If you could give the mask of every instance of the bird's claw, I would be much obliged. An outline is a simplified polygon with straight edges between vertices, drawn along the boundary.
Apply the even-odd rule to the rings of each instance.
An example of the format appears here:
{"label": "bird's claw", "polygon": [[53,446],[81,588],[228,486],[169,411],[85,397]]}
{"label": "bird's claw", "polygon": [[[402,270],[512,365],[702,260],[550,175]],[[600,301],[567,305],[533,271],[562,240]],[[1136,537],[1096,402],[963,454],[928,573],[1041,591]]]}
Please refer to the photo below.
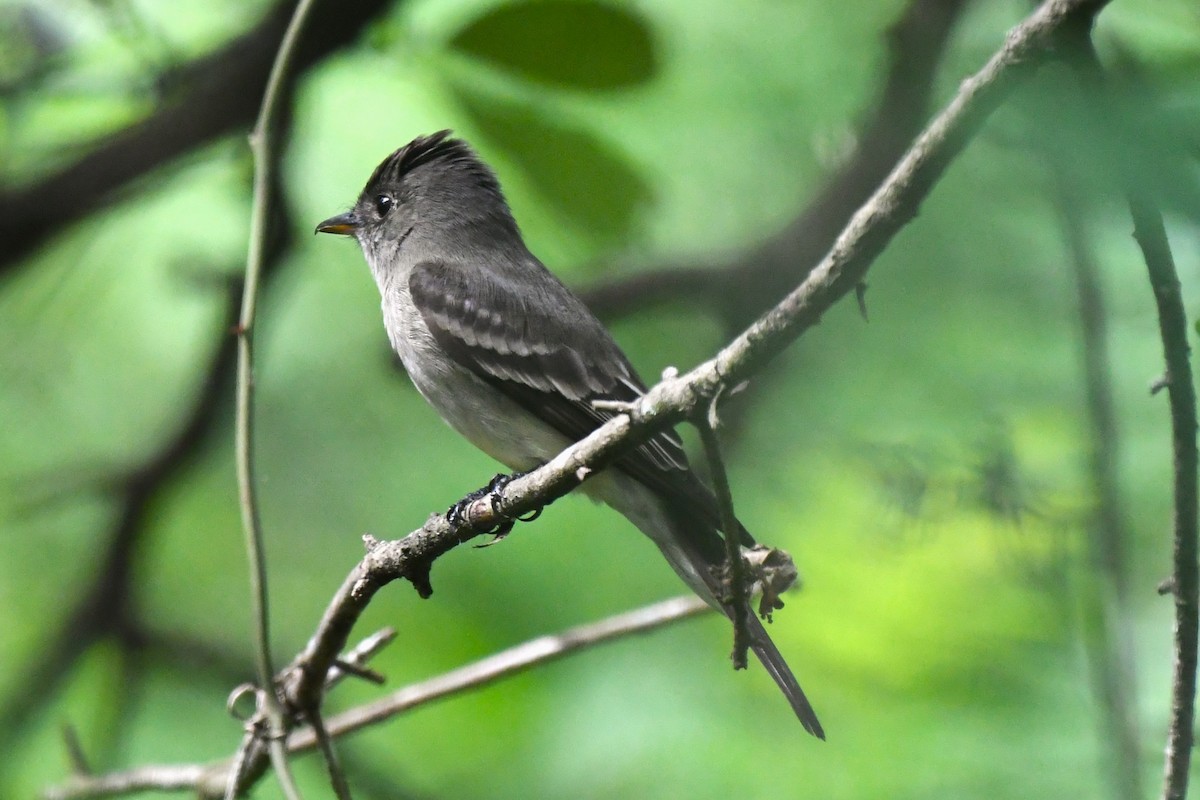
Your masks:
{"label": "bird's claw", "polygon": [[541,514],[543,509],[539,507],[523,515],[509,518],[499,507],[502,491],[509,483],[527,473],[514,473],[510,475],[496,474],[486,486],[470,493],[450,507],[446,514],[448,522],[456,528],[462,527],[475,528],[470,518],[470,510],[478,500],[487,499],[494,517],[500,520],[496,525],[484,530],[478,530],[479,533],[491,535],[492,539],[486,543],[476,547],[486,547],[498,543],[512,531],[516,521],[528,522],[537,519]]}

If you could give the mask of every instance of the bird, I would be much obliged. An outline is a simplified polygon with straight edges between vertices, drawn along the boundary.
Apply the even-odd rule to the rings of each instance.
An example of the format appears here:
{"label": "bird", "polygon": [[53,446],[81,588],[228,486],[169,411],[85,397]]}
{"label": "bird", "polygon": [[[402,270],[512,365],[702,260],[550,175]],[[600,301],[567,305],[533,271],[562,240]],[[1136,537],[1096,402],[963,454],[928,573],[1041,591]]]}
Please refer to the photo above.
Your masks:
{"label": "bird", "polygon": [[[445,130],[415,138],[378,164],[351,210],[320,222],[315,232],[351,236],[358,242],[380,292],[384,326],[390,342],[417,390],[451,427],[478,448],[518,474],[537,468],[617,414],[612,403],[596,406],[596,400],[634,402],[647,387],[604,325],[527,247],[494,172],[466,142]],[[719,574],[727,556],[715,494],[691,470],[678,432],[666,429],[584,481],[580,490],[620,512],[655,543],[676,573],[698,596],[733,620],[738,612],[726,597]],[[813,707],[759,619],[752,613],[741,613],[752,650],[784,694],[805,730],[822,740],[826,737]],[[740,522],[731,533],[744,548],[756,543]]]}

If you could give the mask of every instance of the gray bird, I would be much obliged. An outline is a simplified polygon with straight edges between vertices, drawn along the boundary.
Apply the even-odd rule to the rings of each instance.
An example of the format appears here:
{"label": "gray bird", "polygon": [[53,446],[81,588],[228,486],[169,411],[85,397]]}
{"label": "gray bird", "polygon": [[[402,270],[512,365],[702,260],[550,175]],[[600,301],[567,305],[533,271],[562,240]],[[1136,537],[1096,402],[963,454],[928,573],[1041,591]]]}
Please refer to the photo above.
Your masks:
{"label": "gray bird", "polygon": [[[316,231],[356,237],[380,291],[385,331],[417,389],[453,428],[489,455],[515,471],[531,471],[603,424],[614,413],[594,407],[595,399],[635,401],[646,387],[600,320],[527,249],[493,171],[462,141],[444,131],[416,139],[390,155],[374,171],[352,210],[319,223]],[[584,492],[616,509],[653,540],[679,576],[703,599],[731,617],[733,609],[721,600],[719,570],[726,557],[715,497],[690,469],[678,434],[665,430],[583,483]],[[824,739],[821,724],[791,671],[754,613],[745,614],[753,651],[777,683],[807,731]],[[740,524],[735,534],[746,547],[755,541]]]}

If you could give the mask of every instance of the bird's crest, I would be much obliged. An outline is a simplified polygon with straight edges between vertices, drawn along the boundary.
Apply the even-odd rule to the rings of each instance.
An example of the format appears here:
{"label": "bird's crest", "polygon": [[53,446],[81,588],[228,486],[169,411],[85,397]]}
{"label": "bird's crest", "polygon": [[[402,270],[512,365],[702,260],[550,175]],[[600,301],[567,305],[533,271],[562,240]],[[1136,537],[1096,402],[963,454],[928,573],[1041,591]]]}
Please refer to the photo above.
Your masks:
{"label": "bird's crest", "polygon": [[497,181],[492,173],[478,158],[472,149],[463,140],[451,137],[451,130],[445,129],[427,136],[418,137],[389,156],[377,167],[366,185],[371,186],[398,183],[405,175],[424,165],[435,162],[463,165],[477,176],[481,183],[498,189]]}

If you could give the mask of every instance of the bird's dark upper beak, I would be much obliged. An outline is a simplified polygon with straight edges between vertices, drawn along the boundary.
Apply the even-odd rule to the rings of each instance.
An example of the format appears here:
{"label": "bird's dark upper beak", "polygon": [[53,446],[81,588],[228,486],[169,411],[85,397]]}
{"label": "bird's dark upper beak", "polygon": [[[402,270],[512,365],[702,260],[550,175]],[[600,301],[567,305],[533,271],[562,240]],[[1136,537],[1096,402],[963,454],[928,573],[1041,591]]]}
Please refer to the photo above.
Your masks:
{"label": "bird's dark upper beak", "polygon": [[328,233],[342,235],[353,235],[359,226],[360,222],[359,218],[353,210],[340,215],[329,218],[318,224],[315,232],[320,233]]}

